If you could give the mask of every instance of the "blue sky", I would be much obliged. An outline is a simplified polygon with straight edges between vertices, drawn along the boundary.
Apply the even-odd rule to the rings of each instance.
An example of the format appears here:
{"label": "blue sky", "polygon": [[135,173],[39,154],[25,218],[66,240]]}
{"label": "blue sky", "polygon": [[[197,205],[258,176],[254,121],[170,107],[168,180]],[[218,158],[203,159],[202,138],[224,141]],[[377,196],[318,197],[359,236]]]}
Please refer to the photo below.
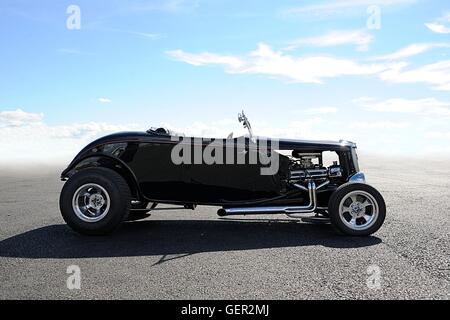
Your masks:
{"label": "blue sky", "polygon": [[[23,159],[25,150],[30,150],[30,157],[45,161],[51,151],[59,159],[68,159],[85,143],[99,135],[122,129],[144,130],[151,126],[165,125],[191,134],[226,135],[230,132],[241,133],[235,115],[244,107],[252,122],[256,133],[262,135],[356,140],[363,152],[396,155],[450,154],[450,2],[433,0],[250,1],[212,0],[125,1],[121,0],[60,1],[2,0],[0,4],[0,143],[10,159]],[[68,30],[66,21],[73,16],[66,11],[71,4],[80,8],[80,29]]]}

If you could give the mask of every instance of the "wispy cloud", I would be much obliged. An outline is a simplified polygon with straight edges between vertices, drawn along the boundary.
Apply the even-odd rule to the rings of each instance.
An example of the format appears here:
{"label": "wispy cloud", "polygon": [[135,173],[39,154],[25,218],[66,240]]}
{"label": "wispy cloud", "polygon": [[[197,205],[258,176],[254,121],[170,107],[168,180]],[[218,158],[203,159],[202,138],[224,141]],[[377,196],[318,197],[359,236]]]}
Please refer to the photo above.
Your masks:
{"label": "wispy cloud", "polygon": [[247,63],[242,59],[235,56],[223,55],[206,52],[197,54],[188,53],[182,50],[174,50],[172,51],[167,51],[166,54],[176,60],[184,62],[195,66],[214,65],[221,65],[227,67],[232,73],[232,70],[238,70],[242,68]]}
{"label": "wispy cloud", "polygon": [[417,0],[335,0],[333,1],[327,1],[321,2],[317,4],[311,5],[299,6],[285,9],[280,13],[284,16],[308,16],[325,17],[333,15],[342,14],[347,14],[353,10],[357,9],[366,8],[373,5],[376,5],[384,7],[393,6],[414,4]]}
{"label": "wispy cloud", "polygon": [[340,76],[363,75],[374,75],[388,69],[388,66],[383,64],[361,64],[349,59],[342,59],[324,56],[308,57],[297,57],[286,54],[281,51],[275,51],[267,44],[261,43],[255,51],[253,51],[242,57],[216,54],[206,52],[197,54],[188,53],[181,50],[170,51],[166,54],[175,59],[196,66],[216,65],[224,67],[226,72],[236,74],[259,74],[274,77],[284,78],[292,82],[313,83],[322,83],[325,78],[332,78]]}
{"label": "wispy cloud", "polygon": [[425,137],[431,139],[443,139],[450,140],[450,131],[430,131],[425,133]]}
{"label": "wispy cloud", "polygon": [[450,59],[412,68],[408,62],[401,61],[397,62],[395,60],[412,56],[437,47],[449,47],[449,44],[443,43],[419,44],[413,45],[388,55],[372,58],[372,60],[382,60],[378,63],[363,63],[350,59],[338,58],[327,56],[295,56],[282,51],[277,51],[264,43],[260,43],[257,49],[245,55],[240,56],[224,55],[206,52],[196,54],[178,50],[165,52],[172,58],[195,66],[222,66],[227,73],[234,74],[257,74],[284,79],[290,82],[307,83],[323,83],[325,79],[343,76],[377,76],[383,81],[395,83],[423,83],[435,90],[450,91]]}
{"label": "wispy cloud", "polygon": [[119,29],[107,28],[109,29],[104,29],[102,30],[108,31],[126,34],[132,35],[136,36],[153,40],[157,40],[158,39],[163,38],[163,35],[156,33],[143,32],[128,30],[123,29]]}
{"label": "wispy cloud", "polygon": [[21,109],[17,109],[10,111],[0,111],[0,127],[8,127],[12,126],[14,127],[21,126],[27,124],[34,124],[42,122],[44,115],[41,113],[31,113],[25,112]]}
{"label": "wispy cloud", "polygon": [[443,17],[440,18],[433,22],[425,23],[425,26],[430,30],[436,33],[445,34],[450,34],[450,12]]}
{"label": "wispy cloud", "polygon": [[372,43],[374,38],[371,34],[364,30],[336,30],[316,37],[304,38],[300,38],[295,40],[291,42],[287,48],[289,50],[304,46],[327,47],[350,44],[355,45],[358,51],[367,51],[370,43]]}
{"label": "wispy cloud", "polygon": [[[252,123],[255,133],[264,136],[276,138],[330,139],[334,138],[332,133],[324,129],[324,125],[326,128],[327,122],[318,116],[305,118],[300,121],[294,121],[286,122],[285,126],[281,127],[274,126],[270,123],[264,122],[259,123],[254,121]],[[207,137],[220,137],[224,138],[228,136],[231,124],[237,124],[236,120],[227,120],[210,123],[206,123],[199,121],[197,121],[191,125],[183,127],[174,126],[169,123],[163,123],[163,126],[168,128],[176,132],[183,132],[186,136]],[[247,130],[241,128],[234,132],[236,136],[247,134]]]}
{"label": "wispy cloud", "polygon": [[350,128],[355,129],[361,129],[365,130],[370,129],[402,129],[406,128],[410,126],[410,123],[405,122],[383,121],[367,122],[369,121],[361,121],[350,124]]}
{"label": "wispy cloud", "polygon": [[436,23],[426,23],[425,26],[432,31],[436,33],[445,34],[449,34],[450,32],[450,27],[445,26],[444,24]]}
{"label": "wispy cloud", "polygon": [[416,44],[412,44],[406,47],[392,53],[371,58],[370,60],[376,61],[385,60],[397,60],[406,58],[417,55],[436,48],[446,48],[450,47],[450,43],[418,43]]}
{"label": "wispy cloud", "polygon": [[316,108],[310,108],[305,110],[305,113],[311,115],[329,114],[333,114],[338,112],[338,108],[334,107],[320,107]]}
{"label": "wispy cloud", "polygon": [[408,67],[408,63],[400,63],[386,71],[380,72],[380,78],[385,81],[397,83],[424,83],[432,86],[433,90],[450,91],[450,60],[445,60],[412,69],[404,70]]}
{"label": "wispy cloud", "polygon": [[112,102],[112,100],[108,98],[102,97],[103,98],[98,98],[98,102],[102,103],[103,104],[108,104]]}
{"label": "wispy cloud", "polygon": [[435,98],[412,99],[396,98],[380,101],[373,99],[362,98],[364,99],[355,99],[354,102],[367,109],[379,112],[396,113],[405,113],[421,115],[438,116],[450,116],[450,102],[441,101]]}
{"label": "wispy cloud", "polygon": [[[259,123],[252,120],[253,128],[255,134],[275,138],[290,138],[320,140],[334,140],[345,139],[357,142],[361,149],[366,150],[372,150],[373,153],[388,154],[386,153],[398,154],[404,152],[402,145],[404,142],[403,138],[408,129],[416,123],[414,122],[385,120],[366,121],[363,117],[354,116],[356,121],[343,125],[342,121],[318,116],[304,117],[299,120],[286,121],[282,126],[274,126],[271,121],[266,122],[262,121]],[[215,123],[209,123],[199,122],[183,127],[175,127],[167,123],[163,125],[177,132],[183,132],[188,136],[226,137],[230,131],[231,125],[237,122],[232,120],[226,122],[222,125]],[[235,130],[235,137],[246,133],[246,131],[239,131]],[[417,154],[421,152],[417,148],[413,154]],[[389,143],[382,143],[383,139],[389,140]],[[423,143],[422,139],[416,143]]]}
{"label": "wispy cloud", "polygon": [[113,132],[135,130],[140,127],[135,124],[113,124],[100,122],[77,123],[62,125],[50,125],[45,123],[44,114],[40,113],[31,113],[18,109],[0,112],[0,144],[2,147],[2,156],[0,160],[0,164],[5,163],[11,163],[17,160],[21,160],[31,163],[37,160],[44,162],[67,162],[86,144],[96,138]]}
{"label": "wispy cloud", "polygon": [[146,38],[153,39],[159,39],[163,37],[161,34],[151,33],[138,32],[128,31],[129,34],[132,34]]}
{"label": "wispy cloud", "polygon": [[129,9],[134,12],[141,12],[158,11],[174,13],[178,13],[191,12],[197,8],[200,4],[200,0],[155,0],[151,1],[141,0],[137,0],[129,2]]}

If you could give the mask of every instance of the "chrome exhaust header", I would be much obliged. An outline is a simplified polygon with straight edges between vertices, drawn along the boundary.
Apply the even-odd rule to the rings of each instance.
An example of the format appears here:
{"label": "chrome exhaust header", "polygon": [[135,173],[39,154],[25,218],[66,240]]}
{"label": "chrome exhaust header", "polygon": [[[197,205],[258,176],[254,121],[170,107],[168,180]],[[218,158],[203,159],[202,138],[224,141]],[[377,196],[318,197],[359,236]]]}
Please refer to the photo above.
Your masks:
{"label": "chrome exhaust header", "polygon": [[329,181],[326,182],[317,187],[314,181],[309,181],[307,188],[303,186],[298,184],[294,184],[295,187],[308,192],[309,196],[309,201],[308,205],[302,206],[278,206],[256,207],[225,208],[218,210],[218,215],[221,216],[247,215],[268,214],[285,214],[292,217],[297,218],[291,215],[300,214],[309,214],[314,212],[317,208],[317,195],[316,191],[321,188],[327,185]]}

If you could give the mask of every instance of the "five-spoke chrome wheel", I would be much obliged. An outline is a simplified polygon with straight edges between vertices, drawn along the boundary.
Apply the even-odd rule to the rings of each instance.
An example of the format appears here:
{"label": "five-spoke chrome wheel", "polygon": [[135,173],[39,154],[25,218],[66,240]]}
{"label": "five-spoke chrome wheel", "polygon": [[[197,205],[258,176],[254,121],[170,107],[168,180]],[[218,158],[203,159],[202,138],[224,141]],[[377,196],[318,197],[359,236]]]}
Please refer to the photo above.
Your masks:
{"label": "five-spoke chrome wheel", "polygon": [[339,214],[342,222],[350,228],[356,230],[363,230],[371,227],[378,217],[379,210],[377,202],[373,196],[367,192],[360,190],[359,190],[348,193],[341,201],[339,207]]}
{"label": "five-spoke chrome wheel", "polygon": [[110,169],[98,167],[99,168],[86,168],[74,173],[64,185],[60,197],[60,208],[62,216],[68,225],[74,230],[82,234],[91,235],[105,235],[112,232],[124,221],[125,221],[130,210],[131,200],[131,194],[130,189],[125,179],[118,173]]}
{"label": "five-spoke chrome wheel", "polygon": [[109,211],[110,207],[110,197],[106,189],[99,185],[94,183],[90,183],[82,186],[78,188],[73,197],[72,204],[73,209],[78,218],[85,222],[92,223],[98,222],[105,218]]}
{"label": "five-spoke chrome wheel", "polygon": [[329,202],[329,208],[328,212],[333,226],[340,232],[347,235],[356,236],[365,236],[370,235],[379,230],[385,220],[386,212],[386,205],[382,196],[376,189],[369,185],[364,183],[348,183],[339,187],[331,196]]}

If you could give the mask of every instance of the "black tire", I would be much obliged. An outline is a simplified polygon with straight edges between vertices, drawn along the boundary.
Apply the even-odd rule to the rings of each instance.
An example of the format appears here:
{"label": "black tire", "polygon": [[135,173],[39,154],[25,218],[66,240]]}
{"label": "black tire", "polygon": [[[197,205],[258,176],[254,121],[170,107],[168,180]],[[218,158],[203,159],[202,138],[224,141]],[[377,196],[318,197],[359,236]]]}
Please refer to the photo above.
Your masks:
{"label": "black tire", "polygon": [[[386,216],[386,207],[385,202],[381,194],[376,189],[369,185],[360,183],[349,183],[341,186],[331,195],[329,202],[329,213],[332,225],[341,234],[353,236],[368,236],[378,231],[383,224]],[[345,197],[355,191],[361,191],[371,195],[376,202],[378,209],[378,213],[371,223],[367,225],[367,228],[359,229],[354,229],[348,226],[343,220],[345,217],[343,218],[340,213],[340,205]],[[363,209],[371,211],[375,209]]]}
{"label": "black tire", "polygon": [[[105,168],[89,168],[78,172],[71,177],[65,184],[61,192],[60,199],[60,209],[64,220],[72,229],[79,233],[87,235],[105,235],[112,232],[126,219],[130,209],[131,201],[131,196],[129,187],[123,177],[112,170]],[[87,222],[82,220],[76,213],[72,204],[73,199],[75,194],[79,188],[87,184],[97,184],[106,190],[109,196],[110,204],[106,216],[99,221],[95,222]]]}

